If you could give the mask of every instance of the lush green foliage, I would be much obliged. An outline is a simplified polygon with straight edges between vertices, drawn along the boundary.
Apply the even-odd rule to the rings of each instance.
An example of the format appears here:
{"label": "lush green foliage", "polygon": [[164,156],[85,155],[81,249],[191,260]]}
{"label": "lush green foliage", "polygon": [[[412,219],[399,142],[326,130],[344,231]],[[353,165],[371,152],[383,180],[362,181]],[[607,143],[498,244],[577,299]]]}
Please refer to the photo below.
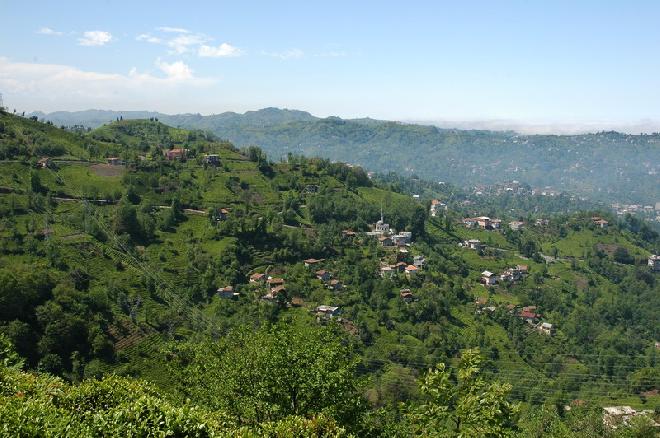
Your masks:
{"label": "lush green foliage", "polygon": [[[535,225],[533,212],[501,218],[525,220],[522,231],[468,229],[459,222],[464,215],[506,214],[506,210],[450,187],[402,178],[370,179],[363,169],[289,154],[283,162],[273,163],[255,146],[242,151],[209,136],[168,127],[155,120],[115,122],[96,131],[73,133],[5,114],[1,119],[31,145],[41,133],[55,130],[66,150],[54,156],[53,168],[36,168],[37,151],[26,147],[10,160],[0,160],[0,333],[12,343],[24,363],[7,353],[4,365],[57,374],[73,384],[43,376],[32,380],[74,391],[145,384],[129,380],[129,375],[152,383],[120,395],[106,414],[117,418],[118,435],[133,421],[162,417],[184,429],[202,423],[215,433],[238,430],[260,434],[318,433],[380,436],[432,429],[465,434],[485,433],[477,425],[497,434],[556,430],[558,434],[579,430],[581,410],[563,411],[575,399],[588,402],[583,421],[596,432],[597,407],[620,404],[652,409],[659,405],[656,339],[660,339],[658,278],[646,265],[648,255],[659,252],[658,235],[636,218],[615,219],[597,211],[556,215],[547,213],[563,206],[546,206],[547,224]],[[6,405],[45,420],[31,424],[22,413],[12,427],[37,427],[55,431],[68,421],[91,434],[111,417],[78,417],[39,388],[22,399],[7,391]],[[381,213],[395,229],[412,231],[414,241],[403,254],[361,234],[380,218]],[[521,279],[487,288],[478,283],[483,270],[499,273],[518,264],[528,265],[529,273]],[[416,276],[380,277],[380,265],[411,264],[414,256],[424,256],[425,265]],[[555,330],[552,336],[543,334],[517,316],[523,306],[533,306]],[[284,279],[287,291],[269,302],[267,285],[247,281],[254,272]],[[321,304],[338,306],[343,313],[330,322],[314,313]],[[427,216],[431,196],[443,198],[450,207],[434,218]],[[190,149],[187,161],[164,159],[164,150],[171,146]],[[315,270],[325,269],[342,284],[336,291],[316,276]],[[477,238],[485,244],[479,251],[459,247],[457,243]],[[105,165],[104,157],[121,154],[126,165]],[[447,365],[428,375],[424,387],[417,385],[424,372],[440,363]],[[225,299],[216,290],[229,285],[239,296]],[[591,218],[605,215],[610,228],[598,228]],[[215,166],[201,159],[207,153],[219,155]],[[308,258],[321,259],[312,270],[302,263]],[[415,299],[402,300],[400,290],[409,288]],[[484,358],[460,351],[477,347]],[[6,379],[29,379],[15,370]],[[513,414],[515,402],[520,402],[520,420]],[[92,160],[72,162],[70,155]],[[1,355],[12,350],[1,342]],[[85,378],[105,379],[96,385]],[[545,406],[542,417],[532,415]]]}

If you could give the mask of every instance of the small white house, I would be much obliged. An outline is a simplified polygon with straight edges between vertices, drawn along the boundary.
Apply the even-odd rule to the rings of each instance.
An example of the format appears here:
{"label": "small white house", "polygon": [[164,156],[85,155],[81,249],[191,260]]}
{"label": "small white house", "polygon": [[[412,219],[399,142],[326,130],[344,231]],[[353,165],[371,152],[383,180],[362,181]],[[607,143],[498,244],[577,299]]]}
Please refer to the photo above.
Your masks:
{"label": "small white house", "polygon": [[497,276],[493,273],[489,271],[486,270],[481,273],[481,281],[484,285],[489,286],[495,285],[497,282]]}

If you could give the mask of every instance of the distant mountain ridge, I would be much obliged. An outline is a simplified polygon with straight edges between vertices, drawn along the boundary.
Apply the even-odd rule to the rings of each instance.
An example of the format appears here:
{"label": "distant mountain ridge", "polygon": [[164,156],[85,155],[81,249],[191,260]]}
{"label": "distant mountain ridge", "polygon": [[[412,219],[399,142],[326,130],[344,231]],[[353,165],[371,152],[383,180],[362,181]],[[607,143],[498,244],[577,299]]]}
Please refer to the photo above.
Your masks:
{"label": "distant mountain ridge", "polygon": [[652,204],[660,200],[658,191],[660,170],[660,134],[636,135],[612,132],[572,135],[523,135],[510,131],[442,129],[435,126],[369,119],[342,119],[338,117],[318,118],[305,111],[272,108],[242,113],[227,112],[215,115],[185,114],[171,115],[146,111],[108,111],[94,110],[74,112],[34,113],[38,118],[52,121],[55,125],[82,125],[94,127],[121,117],[126,119],[155,117],[167,124],[184,128],[207,130],[240,146],[259,145],[275,160],[290,153],[317,156],[362,165],[370,170],[406,174],[468,186],[517,180],[539,187],[550,187],[606,201]]}

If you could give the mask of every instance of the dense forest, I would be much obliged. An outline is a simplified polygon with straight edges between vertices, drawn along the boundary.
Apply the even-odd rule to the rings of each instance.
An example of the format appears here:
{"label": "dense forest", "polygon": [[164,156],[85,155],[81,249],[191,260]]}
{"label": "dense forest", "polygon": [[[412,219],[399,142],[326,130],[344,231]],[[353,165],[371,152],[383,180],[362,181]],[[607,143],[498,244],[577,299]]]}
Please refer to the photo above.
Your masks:
{"label": "dense forest", "polygon": [[[300,155],[298,149],[273,162],[258,146],[238,148],[210,132],[169,127],[153,115],[141,120],[118,120],[91,130],[72,130],[5,113],[0,118],[0,433],[9,436],[406,436],[656,436],[660,409],[659,318],[660,301],[658,273],[648,265],[649,256],[660,253],[660,236],[636,217],[615,218],[602,211],[582,211],[568,199],[530,199],[523,206],[471,198],[459,188],[389,174],[371,178],[363,168]],[[604,421],[603,408],[624,405],[644,413],[630,418]],[[464,219],[485,216],[503,220],[499,228]]]}
{"label": "dense forest", "polygon": [[597,201],[634,203],[652,205],[660,201],[657,190],[660,158],[660,135],[631,135],[614,132],[603,132],[579,135],[522,135],[512,132],[442,129],[436,127],[368,119],[345,120],[337,117],[317,118],[306,112],[269,108],[244,114],[228,113],[206,116],[195,114],[170,115],[142,112],[85,111],[78,112],[34,113],[41,119],[68,126],[78,124],[95,127],[121,116],[125,118],[144,118],[155,117],[170,125],[209,131],[239,146],[260,145],[272,158],[286,157],[289,153],[317,156],[364,166],[370,170],[385,173],[392,171],[404,175],[416,175],[429,180],[450,182],[460,186],[471,186],[517,180],[538,188],[551,187],[555,190],[565,191]]}

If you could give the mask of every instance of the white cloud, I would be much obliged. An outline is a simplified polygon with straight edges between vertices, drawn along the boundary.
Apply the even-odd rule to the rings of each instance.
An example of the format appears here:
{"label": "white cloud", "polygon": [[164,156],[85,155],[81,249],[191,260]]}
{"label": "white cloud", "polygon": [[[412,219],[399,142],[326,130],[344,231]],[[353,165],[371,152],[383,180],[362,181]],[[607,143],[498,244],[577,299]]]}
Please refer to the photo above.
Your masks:
{"label": "white cloud", "polygon": [[145,34],[141,34],[136,37],[137,42],[138,41],[143,41],[155,44],[159,44],[163,41],[159,38],[154,36],[147,33]]}
{"label": "white cloud", "polygon": [[57,31],[54,30],[48,27],[41,27],[37,32],[38,34],[54,36],[59,36],[63,35],[63,32]]}
{"label": "white cloud", "polygon": [[304,56],[304,52],[298,48],[289,49],[281,52],[262,52],[262,54],[268,56],[278,58],[284,60],[291,59],[300,58]]}
{"label": "white cloud", "polygon": [[162,32],[173,33],[190,33],[190,31],[186,29],[182,28],[174,27],[162,26],[156,29]]}
{"label": "white cloud", "polygon": [[179,81],[193,79],[193,72],[190,67],[181,61],[176,61],[172,63],[164,62],[157,58],[156,64],[159,69],[164,73],[165,73],[168,79]]}
{"label": "white cloud", "polygon": [[178,36],[168,41],[167,40],[167,45],[172,49],[172,53],[179,54],[188,53],[191,49],[191,47],[199,46],[209,41],[209,38],[203,35],[199,34],[182,34]]}
{"label": "white cloud", "polygon": [[241,50],[227,43],[223,43],[216,47],[205,45],[201,45],[198,49],[198,56],[203,57],[232,57],[239,56],[243,53]]}
{"label": "white cloud", "polygon": [[87,31],[83,33],[83,37],[78,39],[79,45],[86,46],[102,46],[110,42],[113,38],[111,33],[103,31]]}
{"label": "white cloud", "polygon": [[180,61],[169,63],[157,61],[156,67],[163,73],[139,72],[134,68],[127,74],[88,71],[66,65],[16,62],[0,57],[0,88],[6,97],[25,109],[32,108],[54,109],[102,107],[128,107],[143,108],[150,102],[167,102],[173,110],[185,103],[181,96],[190,96],[199,93],[206,95],[217,80],[212,78],[197,78],[188,66]]}

